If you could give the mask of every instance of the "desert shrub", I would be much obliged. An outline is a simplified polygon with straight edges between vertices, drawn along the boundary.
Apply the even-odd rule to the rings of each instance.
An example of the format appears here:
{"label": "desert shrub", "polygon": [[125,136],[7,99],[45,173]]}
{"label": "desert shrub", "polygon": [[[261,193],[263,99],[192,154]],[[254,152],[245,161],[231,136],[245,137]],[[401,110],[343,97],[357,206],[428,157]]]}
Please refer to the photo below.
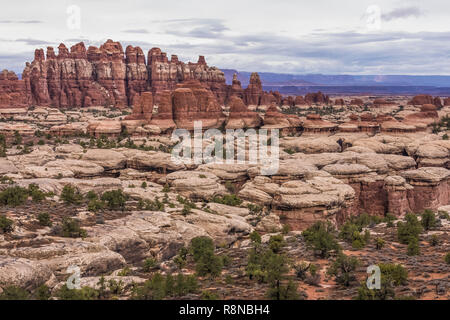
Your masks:
{"label": "desert shrub", "polygon": [[257,205],[250,203],[247,206],[248,210],[249,208],[250,214],[258,214],[262,212],[263,208],[262,206]]}
{"label": "desert shrub", "polygon": [[295,154],[295,150],[288,148],[283,150],[285,151],[283,152],[289,153],[287,154],[291,155]]}
{"label": "desert shrub", "polygon": [[200,260],[200,258],[208,253],[214,252],[215,247],[213,242],[211,238],[207,237],[196,237],[191,240],[189,251],[193,257],[195,263],[196,262]]}
{"label": "desert shrub", "polygon": [[420,254],[420,251],[419,242],[418,238],[412,237],[411,237],[408,244],[407,251],[407,255],[410,256],[415,256]]}
{"label": "desert shrub", "polygon": [[195,267],[197,275],[202,276],[210,275],[212,277],[216,277],[220,275],[223,267],[223,263],[222,258],[213,254],[215,253],[207,252],[196,262],[196,267]]}
{"label": "desert shrub", "polygon": [[124,268],[117,273],[117,275],[121,277],[125,277],[130,275],[132,271],[129,266],[125,266]]}
{"label": "desert shrub", "polygon": [[135,284],[132,290],[132,299],[137,300],[161,300],[169,296],[183,296],[189,293],[196,292],[198,288],[197,279],[193,276],[185,276],[179,273],[175,281],[172,275],[168,275],[165,277],[159,273],[155,273],[152,278],[140,285]]}
{"label": "desert shrub", "polygon": [[185,204],[183,207],[182,211],[181,212],[182,215],[185,216],[189,215],[192,211],[191,207]]}
{"label": "desert shrub", "polygon": [[448,212],[444,211],[440,211],[438,212],[439,216],[439,219],[443,219],[450,220],[450,216]]}
{"label": "desert shrub", "polygon": [[271,249],[264,249],[256,243],[255,246],[250,250],[247,263],[246,272],[250,279],[255,279],[260,282],[268,283],[273,287],[281,288],[279,286],[284,274],[289,271],[286,255],[274,253]]}
{"label": "desert shrub", "polygon": [[23,139],[22,138],[22,137],[18,131],[14,131],[14,138],[12,144],[14,145],[18,145],[22,144]]}
{"label": "desert shrub", "polygon": [[9,187],[4,190],[0,193],[0,204],[6,205],[8,206],[15,207],[21,205],[25,203],[29,195],[28,189],[23,188],[18,186],[13,186],[15,187]]}
{"label": "desert shrub", "polygon": [[294,267],[295,273],[297,278],[301,280],[305,280],[307,275],[307,272],[310,268],[311,264],[309,264],[305,262],[301,262],[301,263],[294,265]]}
{"label": "desert shrub", "polygon": [[353,248],[359,249],[364,247],[370,237],[370,233],[361,234],[362,229],[361,225],[358,225],[349,221],[343,225],[338,236],[342,239],[352,244]]}
{"label": "desert shrub", "polygon": [[33,294],[33,298],[37,300],[49,300],[51,296],[50,288],[49,287],[45,285],[40,285]]}
{"label": "desert shrub", "polygon": [[33,202],[39,202],[43,201],[46,197],[46,194],[42,191],[40,190],[38,186],[34,184],[30,184],[28,187],[28,192],[29,194],[32,198]]}
{"label": "desert shrub", "polygon": [[174,262],[177,266],[180,269],[184,268],[185,264],[186,265],[188,251],[189,250],[184,247],[183,247],[179,249],[178,253],[174,258]]}
{"label": "desert shrub", "polygon": [[157,266],[157,260],[155,258],[151,257],[144,260],[143,269],[144,272],[149,272]]}
{"label": "desert shrub", "polygon": [[94,199],[88,202],[88,211],[93,212],[98,212],[104,209],[105,208],[105,204],[103,201]]}
{"label": "desert shrub", "polygon": [[85,198],[90,201],[94,200],[98,200],[98,195],[95,191],[91,190],[85,195]]}
{"label": "desert shrub", "polygon": [[146,189],[147,187],[148,186],[146,182],[144,181],[143,183],[142,181],[141,188]]}
{"label": "desert shrub", "polygon": [[226,181],[225,183],[225,187],[227,190],[229,192],[233,194],[237,193],[236,192],[236,188],[230,181]]}
{"label": "desert shrub", "polygon": [[197,279],[194,275],[185,276],[182,274],[178,274],[176,278],[174,290],[175,292],[175,296],[183,296],[187,294],[196,292],[197,291],[199,286],[198,285]]}
{"label": "desert shrub", "polygon": [[182,197],[179,195],[177,196],[177,200],[180,204],[184,204],[182,205],[189,207],[189,209],[195,209],[196,207],[195,203],[194,203],[187,199]]}
{"label": "desert shrub", "polygon": [[378,238],[375,239],[375,246],[377,250],[381,250],[385,245],[385,240],[382,240],[384,239],[378,237]]}
{"label": "desert shrub", "polygon": [[397,234],[399,242],[403,244],[407,244],[409,243],[411,238],[418,238],[420,233],[422,232],[422,228],[421,224],[418,220],[416,215],[412,214],[408,214],[405,216],[406,222],[398,222],[397,227]]}
{"label": "desert shrub", "polygon": [[0,300],[28,300],[30,299],[30,295],[28,291],[19,287],[13,286],[9,286],[4,288],[3,287],[3,291],[0,295]]}
{"label": "desert shrub", "polygon": [[121,189],[117,189],[117,190],[108,191],[102,194],[101,200],[105,202],[108,209],[113,210],[120,210],[124,211],[126,202],[128,199],[128,195],[125,194]]}
{"label": "desert shrub", "polygon": [[170,191],[170,186],[167,184],[165,184],[162,191],[165,193],[171,192]]}
{"label": "desert shrub", "polygon": [[9,233],[13,231],[13,221],[5,216],[1,215],[0,218],[0,233]]}
{"label": "desert shrub", "polygon": [[440,241],[439,242],[439,237],[436,235],[432,235],[429,241],[430,245],[432,246],[436,246],[438,245]]}
{"label": "desert shrub", "polygon": [[252,243],[261,244],[261,243],[262,240],[260,235],[257,231],[253,231],[250,235],[250,241],[251,239]]}
{"label": "desert shrub", "polygon": [[225,195],[222,197],[219,196],[215,196],[212,200],[212,202],[218,203],[231,206],[239,206],[242,204],[243,200],[238,197],[234,194],[230,194],[232,195]]}
{"label": "desert shrub", "polygon": [[408,273],[406,269],[400,264],[379,264],[381,275],[382,281],[389,282],[391,285],[396,286],[405,285],[407,282],[408,277]]}
{"label": "desert shrub", "polygon": [[219,300],[219,295],[208,290],[204,290],[206,291],[202,291],[201,298],[199,299],[204,300]]}
{"label": "desert shrub", "polygon": [[274,300],[286,300],[290,301],[299,299],[299,295],[297,291],[297,287],[295,283],[291,280],[290,280],[287,285],[281,285],[269,288],[268,292],[266,294],[267,298]]}
{"label": "desert shrub", "polygon": [[394,287],[401,285],[405,285],[407,282],[408,274],[406,269],[402,265],[398,264],[380,264],[381,278],[381,289],[371,289],[367,288],[366,282],[363,282],[358,289],[358,294],[356,298],[358,300],[386,300],[395,298],[395,294]]}
{"label": "desert shrub", "polygon": [[430,210],[426,210],[422,213],[421,218],[421,223],[423,228],[427,231],[435,227],[436,225],[436,218],[434,213]]}
{"label": "desert shrub", "polygon": [[93,288],[87,287],[83,287],[80,289],[68,289],[65,283],[57,292],[55,296],[61,300],[97,300],[99,297],[99,291]]}
{"label": "desert shrub", "polygon": [[327,272],[330,275],[335,276],[336,282],[344,286],[349,286],[356,278],[354,273],[359,264],[358,259],[354,257],[350,257],[343,254],[340,254],[330,267]]}
{"label": "desert shrub", "polygon": [[191,240],[190,251],[196,264],[196,273],[200,276],[204,276],[209,275],[213,277],[220,275],[223,267],[223,262],[221,257],[215,255],[214,252],[215,247],[213,242],[211,238],[205,237],[196,237]]}
{"label": "desert shrub", "polygon": [[269,240],[269,248],[276,253],[280,252],[281,250],[285,245],[286,244],[283,236],[281,235],[273,235],[275,236],[271,236]]}
{"label": "desert shrub", "polygon": [[78,188],[75,186],[68,184],[69,185],[65,185],[61,193],[61,200],[68,204],[80,204],[83,198],[83,197]]}
{"label": "desert shrub", "polygon": [[159,211],[164,212],[165,210],[165,204],[157,199],[157,198],[153,201],[149,199],[140,199],[137,206],[139,210],[155,211]]}
{"label": "desert shrub", "polygon": [[222,263],[223,266],[226,267],[230,266],[232,262],[232,259],[227,255],[221,255]]}
{"label": "desert shrub", "polygon": [[450,252],[446,254],[444,259],[447,264],[450,264]]}
{"label": "desert shrub", "polygon": [[76,238],[81,237],[83,238],[87,236],[87,234],[86,230],[82,229],[80,225],[79,221],[76,220],[68,217],[64,217],[62,221],[59,232],[62,237]]}
{"label": "desert shrub", "polygon": [[37,218],[41,226],[48,226],[48,227],[52,226],[51,218],[49,213],[45,212],[41,213],[40,213]]}
{"label": "desert shrub", "polygon": [[340,247],[333,233],[335,228],[329,222],[327,223],[319,221],[312,226],[303,232],[302,234],[308,246],[314,250],[319,256],[323,257],[327,257],[331,251],[340,251]]}
{"label": "desert shrub", "polygon": [[282,226],[282,228],[281,232],[283,235],[287,235],[290,231],[290,226],[286,224]]}

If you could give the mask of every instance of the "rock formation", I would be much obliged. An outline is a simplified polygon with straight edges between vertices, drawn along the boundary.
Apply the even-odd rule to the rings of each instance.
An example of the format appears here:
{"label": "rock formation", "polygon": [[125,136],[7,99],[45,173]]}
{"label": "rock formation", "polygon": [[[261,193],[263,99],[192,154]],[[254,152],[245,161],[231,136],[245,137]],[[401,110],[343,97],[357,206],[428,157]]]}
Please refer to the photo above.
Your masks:
{"label": "rock formation", "polygon": [[262,85],[259,75],[256,73],[252,73],[250,78],[248,87],[245,89],[244,94],[244,102],[248,105],[256,105],[256,106],[260,105],[261,99],[261,95],[263,94]]}
{"label": "rock formation", "polygon": [[308,114],[306,120],[303,124],[304,132],[317,133],[331,133],[337,130],[337,124],[332,123],[328,121],[322,120],[321,116],[317,114]]}
{"label": "rock formation", "polygon": [[314,93],[309,93],[304,97],[306,104],[310,105],[315,104],[329,104],[330,102],[330,101],[329,97],[323,94],[323,93],[319,91],[320,92]]}
{"label": "rock formation", "polygon": [[26,83],[24,80],[19,80],[15,73],[7,70],[3,70],[0,74],[0,108],[10,108],[11,106],[24,107],[28,107],[31,102],[27,94]]}
{"label": "rock formation", "polygon": [[191,80],[179,84],[172,95],[173,118],[178,128],[193,130],[195,121],[201,121],[203,129],[214,128],[218,128],[222,126],[225,120],[225,116],[222,112],[222,110],[214,94],[202,86],[200,82],[196,80]]}
{"label": "rock formation", "polygon": [[253,128],[259,127],[262,121],[259,115],[255,112],[249,111],[247,107],[244,103],[240,98],[236,96],[232,96],[229,102],[230,109],[230,113],[228,119],[226,127],[228,129]]}
{"label": "rock formation", "polygon": [[281,129],[282,134],[295,133],[300,129],[301,122],[298,116],[294,115],[289,115],[281,113],[275,105],[271,105],[266,112],[264,118],[264,128],[268,128]]}

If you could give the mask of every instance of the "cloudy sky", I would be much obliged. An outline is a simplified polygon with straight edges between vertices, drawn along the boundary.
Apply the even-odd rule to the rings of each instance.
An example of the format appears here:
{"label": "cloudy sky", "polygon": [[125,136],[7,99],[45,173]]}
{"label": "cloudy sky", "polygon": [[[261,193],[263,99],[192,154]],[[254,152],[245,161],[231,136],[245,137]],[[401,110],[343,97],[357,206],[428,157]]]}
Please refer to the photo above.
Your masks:
{"label": "cloudy sky", "polygon": [[205,55],[208,63],[223,68],[231,68],[243,71],[261,71],[283,73],[368,74],[450,75],[450,2],[443,0],[313,0],[191,0],[187,1],[135,0],[120,1],[102,0],[15,0],[2,4],[0,12],[0,69],[9,69],[21,73],[25,61],[33,60],[34,48],[56,47],[63,41],[68,47],[82,40],[88,45],[98,45],[109,38],[123,42],[124,47],[129,44],[140,45],[146,53],[151,47],[160,47],[169,54],[176,54],[184,61],[196,61],[199,54]]}

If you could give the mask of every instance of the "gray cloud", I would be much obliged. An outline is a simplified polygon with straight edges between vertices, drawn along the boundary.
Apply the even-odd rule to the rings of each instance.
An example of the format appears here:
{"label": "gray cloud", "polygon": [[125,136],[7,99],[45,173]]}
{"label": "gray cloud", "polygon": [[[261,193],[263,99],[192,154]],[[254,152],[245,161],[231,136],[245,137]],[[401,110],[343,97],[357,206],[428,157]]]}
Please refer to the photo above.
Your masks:
{"label": "gray cloud", "polygon": [[424,15],[425,13],[419,7],[412,6],[408,7],[397,8],[387,13],[382,15],[382,19],[385,21],[389,21],[399,19],[403,19],[413,17],[417,18]]}
{"label": "gray cloud", "polygon": [[43,45],[49,45],[53,43],[43,40],[37,39],[25,38],[22,39],[18,39],[14,40],[16,42],[20,42],[24,43],[28,45],[36,46]]}
{"label": "gray cloud", "polygon": [[43,21],[37,20],[0,20],[0,24],[39,24],[43,23]]}
{"label": "gray cloud", "polygon": [[225,31],[229,30],[229,28],[225,26],[223,20],[219,19],[203,19],[191,18],[189,19],[177,19],[154,21],[163,25],[164,31],[165,33],[177,36],[194,38],[213,39],[222,36]]}
{"label": "gray cloud", "polygon": [[149,32],[148,30],[144,29],[130,29],[128,30],[124,30],[121,32],[128,33],[144,34],[148,34]]}

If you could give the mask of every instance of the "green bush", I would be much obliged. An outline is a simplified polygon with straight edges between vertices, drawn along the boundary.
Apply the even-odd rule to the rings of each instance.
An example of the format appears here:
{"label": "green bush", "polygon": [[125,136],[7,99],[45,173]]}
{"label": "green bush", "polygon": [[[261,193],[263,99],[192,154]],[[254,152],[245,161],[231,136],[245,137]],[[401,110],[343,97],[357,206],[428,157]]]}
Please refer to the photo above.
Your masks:
{"label": "green bush", "polygon": [[154,201],[148,200],[150,199],[144,199],[146,200],[140,199],[138,202],[138,206],[137,206],[139,210],[153,211],[157,211],[164,212],[165,210],[165,204],[157,199],[157,197]]}
{"label": "green bush", "polygon": [[367,288],[366,282],[362,283],[358,290],[357,300],[386,300],[395,298],[395,294],[394,287],[407,284],[408,273],[406,269],[402,265],[398,264],[380,264],[381,278],[381,289],[371,289],[373,290]]}
{"label": "green bush", "polygon": [[314,250],[319,256],[323,257],[327,257],[332,250],[336,252],[340,251],[340,247],[333,233],[335,228],[329,222],[327,223],[319,221],[312,226],[303,232],[302,234],[308,246]]}
{"label": "green bush", "polygon": [[211,238],[205,237],[196,237],[191,240],[190,251],[196,264],[196,271],[199,276],[203,276],[210,275],[213,277],[220,275],[223,267],[223,263],[222,259],[218,256],[214,255],[214,251],[215,247],[213,242]]}
{"label": "green bush", "polygon": [[251,239],[252,243],[261,244],[261,243],[262,240],[260,235],[257,231],[253,231],[250,235],[250,241]]}
{"label": "green bush", "polygon": [[61,193],[61,200],[68,204],[80,204],[83,198],[78,188],[75,186],[68,184],[69,185],[65,185]]}
{"label": "green bush", "polygon": [[269,288],[268,292],[266,294],[267,298],[274,300],[286,300],[290,301],[297,300],[299,299],[299,295],[297,291],[297,287],[295,283],[291,280],[290,280],[287,285],[281,285],[281,284],[277,286]]}
{"label": "green bush", "polygon": [[415,256],[420,254],[420,251],[419,242],[418,238],[412,237],[411,237],[408,244],[407,251],[407,255],[410,256]]}
{"label": "green bush", "polygon": [[76,220],[68,217],[64,217],[66,218],[63,218],[60,230],[60,236],[64,237],[77,238],[82,237],[80,238],[84,238],[88,235],[87,234],[86,230],[82,229],[79,222]]}
{"label": "green bush", "polygon": [[51,218],[49,213],[45,212],[41,213],[37,216],[39,223],[41,226],[48,226],[48,227],[52,226]]}
{"label": "green bush", "polygon": [[0,216],[0,232],[3,233],[8,233],[12,232],[14,228],[13,227],[13,221],[9,219],[5,216],[1,215],[3,216]]}
{"label": "green bush", "polygon": [[175,255],[174,262],[177,266],[180,269],[184,268],[185,264],[186,265],[188,251],[189,250],[184,247],[183,247],[179,249],[177,256],[176,257]]}
{"label": "green bush", "polygon": [[80,289],[68,289],[65,283],[57,292],[55,296],[61,300],[96,300],[100,297],[99,291],[93,288],[87,287],[83,287]]}
{"label": "green bush", "polygon": [[143,271],[145,272],[149,272],[157,266],[157,260],[155,258],[151,257],[146,259],[145,260],[143,266]]}
{"label": "green bush", "polygon": [[281,235],[273,235],[275,236],[271,236],[269,240],[269,248],[276,253],[280,252],[281,250],[285,245],[286,244],[283,236]]}
{"label": "green bush", "polygon": [[13,186],[15,187],[9,187],[4,190],[0,193],[0,204],[6,205],[8,206],[15,207],[21,205],[25,203],[29,195],[28,189],[23,188],[18,186]]}
{"label": "green bush", "polygon": [[34,184],[30,184],[28,187],[28,192],[34,202],[39,202],[43,201],[46,197],[46,194],[42,191],[40,190],[38,186]]}
{"label": "green bush", "polygon": [[200,260],[200,258],[208,253],[214,252],[215,247],[213,242],[211,238],[203,236],[201,237],[197,237],[192,239],[190,244],[190,248],[189,250],[192,256],[193,256],[194,262],[196,262]]}
{"label": "green bush", "polygon": [[19,287],[11,286],[9,286],[4,288],[2,293],[0,295],[0,300],[29,300],[30,296],[29,292]]}
{"label": "green bush", "polygon": [[438,245],[440,241],[439,242],[439,237],[436,235],[432,235],[429,241],[430,245],[432,246],[436,246]]}
{"label": "green bush", "polygon": [[447,264],[450,264],[450,252],[446,254],[444,259]]}
{"label": "green bush", "polygon": [[202,291],[201,298],[199,299],[204,300],[219,300],[219,295],[216,293],[210,292],[212,291],[204,290],[206,291]]}
{"label": "green bush", "polygon": [[94,200],[98,200],[98,194],[94,191],[92,190],[88,192],[85,196],[86,199],[90,201]]}
{"label": "green bush", "polygon": [[49,287],[45,285],[40,285],[36,290],[33,295],[33,298],[37,300],[49,300],[51,296],[50,288]]}
{"label": "green bush", "polygon": [[151,279],[140,285],[135,284],[132,290],[132,299],[137,300],[161,300],[169,296],[174,297],[178,296],[179,297],[187,294],[196,292],[198,289],[197,279],[193,276],[185,276],[179,273],[175,280],[170,274],[165,277],[159,273],[155,273]]}
{"label": "green bush", "polygon": [[394,286],[406,285],[407,284],[408,274],[407,270],[400,264],[379,264],[379,266],[381,273],[382,282],[387,282]]}
{"label": "green bush", "polygon": [[382,240],[384,239],[377,237],[379,238],[376,238],[375,242],[375,246],[377,250],[381,250],[385,245],[385,240]]}
{"label": "green bush", "polygon": [[417,216],[413,214],[408,214],[405,216],[406,222],[398,222],[397,227],[397,234],[399,242],[403,244],[409,244],[411,238],[418,238],[421,232],[422,232],[422,228],[421,224],[417,218]]}
{"label": "green bush", "polygon": [[230,194],[232,195],[224,195],[223,197],[215,196],[212,200],[212,202],[232,206],[239,206],[242,204],[243,200],[238,197],[234,194]]}
{"label": "green bush", "polygon": [[101,200],[105,201],[107,207],[111,210],[120,210],[124,211],[126,202],[128,199],[128,195],[124,194],[122,190],[118,189],[116,190],[108,191],[102,194]]}
{"label": "green bush", "polygon": [[330,267],[327,272],[330,276],[331,275],[335,277],[337,283],[348,287],[356,278],[354,273],[359,264],[358,259],[354,257],[350,257],[343,254],[340,254]]}
{"label": "green bush", "polygon": [[88,211],[93,212],[98,212],[104,209],[105,208],[105,204],[103,201],[94,199],[88,202]]}
{"label": "green bush", "polygon": [[430,210],[426,210],[422,213],[421,218],[421,223],[425,231],[426,230],[427,231],[435,227],[436,225],[436,218],[434,213]]}
{"label": "green bush", "polygon": [[209,275],[214,278],[220,275],[222,271],[223,265],[223,260],[218,256],[214,255],[214,253],[208,252],[208,253],[204,254],[196,263],[195,269],[198,276],[205,276]]}

